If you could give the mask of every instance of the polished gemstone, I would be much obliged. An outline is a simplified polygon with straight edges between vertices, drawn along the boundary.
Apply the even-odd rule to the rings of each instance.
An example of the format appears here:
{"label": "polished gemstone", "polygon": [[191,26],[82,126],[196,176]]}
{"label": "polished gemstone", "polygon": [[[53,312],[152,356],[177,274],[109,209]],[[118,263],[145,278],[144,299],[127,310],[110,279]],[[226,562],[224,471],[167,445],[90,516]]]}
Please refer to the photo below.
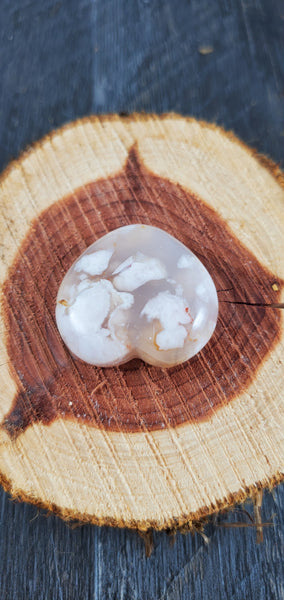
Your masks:
{"label": "polished gemstone", "polygon": [[210,275],[198,258],[179,241],[161,229],[147,225],[135,224],[116,229],[95,242],[75,261],[63,279],[58,292],[56,307],[56,320],[59,331],[68,349],[76,357],[96,366],[114,366],[137,357],[152,365],[168,367],[184,362],[201,350],[213,334],[218,316],[218,302],[216,288]]}

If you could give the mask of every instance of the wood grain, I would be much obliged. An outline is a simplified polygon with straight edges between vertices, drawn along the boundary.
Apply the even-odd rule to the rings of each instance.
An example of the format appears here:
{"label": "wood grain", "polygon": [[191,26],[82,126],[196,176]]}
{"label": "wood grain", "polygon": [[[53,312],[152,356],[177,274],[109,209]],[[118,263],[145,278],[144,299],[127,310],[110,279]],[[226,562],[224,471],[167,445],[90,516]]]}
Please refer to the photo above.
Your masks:
{"label": "wood grain", "polygon": [[[252,493],[254,489],[282,481],[283,437],[281,401],[283,334],[279,308],[284,264],[281,248],[284,227],[282,214],[283,190],[278,169],[259,161],[255,153],[222,129],[171,114],[163,116],[102,117],[78,121],[49,136],[7,169],[1,180],[2,204],[7,248],[2,261],[4,336],[2,373],[7,385],[2,404],[3,418],[1,434],[3,449],[0,460],[4,486],[15,495],[55,511],[64,518],[142,529],[191,526],[195,521]],[[227,301],[221,300],[219,324],[210,345],[185,366],[163,371],[134,363],[113,369],[94,369],[72,359],[60,340],[54,321],[56,291],[65,271],[88,244],[117,225],[136,221],[164,227],[203,258],[221,291],[228,290]],[[96,393],[102,374],[107,383]],[[275,244],[267,253],[270,238]],[[20,392],[15,397],[15,382]],[[22,216],[26,216],[25,231]]]}
{"label": "wood grain", "polygon": [[[265,0],[241,2],[194,0],[180,0],[178,11],[174,0],[154,3],[135,0],[130,5],[123,2],[94,3],[89,0],[61,2],[46,0],[44,5],[33,0],[27,3],[3,1],[1,15],[0,164],[2,168],[29,144],[58,125],[88,113],[142,110],[158,112],[173,110],[218,123],[234,131],[248,143],[277,161],[283,160],[282,112],[283,62],[281,57],[282,23],[282,2]],[[51,597],[57,600],[134,598],[187,600],[192,597],[226,600],[254,600],[281,599],[283,579],[284,488],[282,483],[273,494],[264,494],[263,519],[269,521],[274,514],[275,527],[265,529],[264,544],[256,547],[253,530],[207,527],[210,543],[208,548],[200,536],[177,536],[174,548],[170,547],[167,534],[155,533],[155,552],[146,562],[142,542],[132,531],[86,526],[73,531],[57,518],[42,516],[30,505],[11,502],[8,495],[1,491],[0,581],[1,595],[6,600],[25,600],[28,596],[40,600]],[[202,57],[196,49],[201,45],[213,45],[215,52]]]}
{"label": "wood grain", "polygon": [[[272,352],[281,335],[281,312],[271,306],[281,302],[282,281],[263,267],[232,233],[224,220],[193,193],[166,179],[157,177],[143,166],[138,150],[133,146],[122,170],[118,175],[87,184],[52,205],[35,219],[19,249],[3,288],[3,306],[8,352],[19,390],[14,399],[12,409],[5,415],[4,428],[14,438],[31,424],[40,421],[46,425],[58,418],[78,420],[106,430],[126,432],[149,431],[207,419],[244,391],[253,380],[264,359]],[[57,293],[63,275],[81,253],[97,239],[117,227],[138,222],[153,225],[167,231],[188,247],[198,256],[213,278],[219,294],[219,317],[216,332],[206,347],[191,360],[175,368],[165,370],[151,367],[139,359],[117,368],[98,369],[74,359],[66,349],[57,329],[54,314]]]}

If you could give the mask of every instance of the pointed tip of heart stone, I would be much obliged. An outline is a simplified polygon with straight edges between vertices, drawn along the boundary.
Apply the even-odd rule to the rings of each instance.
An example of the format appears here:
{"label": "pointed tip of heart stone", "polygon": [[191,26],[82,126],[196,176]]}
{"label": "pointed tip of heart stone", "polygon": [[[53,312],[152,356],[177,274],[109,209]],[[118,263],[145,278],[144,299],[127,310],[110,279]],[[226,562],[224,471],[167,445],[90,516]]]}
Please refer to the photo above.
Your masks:
{"label": "pointed tip of heart stone", "polygon": [[116,229],[95,242],[75,261],[65,276],[58,291],[56,307],[56,322],[61,335],[70,352],[76,357],[88,363],[98,366],[115,366],[137,357],[152,365],[170,367],[183,362],[195,355],[210,339],[215,329],[218,313],[218,301],[216,289],[211,276],[197,257],[179,241],[161,229],[147,225],[135,224]]}

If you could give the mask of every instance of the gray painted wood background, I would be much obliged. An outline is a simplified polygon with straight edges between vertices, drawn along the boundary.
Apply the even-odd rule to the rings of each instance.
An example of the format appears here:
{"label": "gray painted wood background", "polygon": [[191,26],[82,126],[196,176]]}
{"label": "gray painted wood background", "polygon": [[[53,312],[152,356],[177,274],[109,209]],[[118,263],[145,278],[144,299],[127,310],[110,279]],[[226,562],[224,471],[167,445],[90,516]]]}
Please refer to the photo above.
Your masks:
{"label": "gray painted wood background", "polygon": [[[28,145],[52,129],[76,117],[92,113],[144,111],[174,111],[215,122],[233,131],[245,141],[278,162],[283,158],[284,134],[283,111],[284,74],[283,44],[284,4],[281,0],[0,0],[0,169]],[[14,502],[1,490],[0,497],[0,600],[105,600],[279,600],[284,598],[284,484],[263,497],[263,521],[274,521],[274,526],[264,529],[264,543],[258,546],[253,528],[226,528],[224,523],[250,520],[238,508],[229,515],[225,514],[206,526],[205,532],[210,541],[206,544],[200,535],[178,535],[174,547],[165,532],[154,534],[155,549],[150,559],[146,559],[142,540],[135,532],[89,526],[72,529],[54,516],[47,517],[34,507]],[[211,47],[212,53],[202,54],[203,47]]]}

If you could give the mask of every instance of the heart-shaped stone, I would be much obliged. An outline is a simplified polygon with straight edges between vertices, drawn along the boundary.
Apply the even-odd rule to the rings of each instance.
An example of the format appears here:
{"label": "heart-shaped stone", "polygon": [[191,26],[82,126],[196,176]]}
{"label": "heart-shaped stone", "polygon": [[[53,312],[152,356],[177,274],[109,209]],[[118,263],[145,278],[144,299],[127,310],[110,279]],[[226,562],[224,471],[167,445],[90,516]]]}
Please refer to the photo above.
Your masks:
{"label": "heart-shaped stone", "polygon": [[152,365],[170,367],[185,361],[201,350],[211,337],[215,328],[218,314],[218,302],[216,288],[209,273],[197,257],[179,241],[161,229],[147,225],[135,224],[116,229],[95,242],[75,261],[63,279],[58,292],[56,308],[56,322],[62,338],[72,354],[86,362],[99,366],[111,366],[121,364],[137,356]]}

